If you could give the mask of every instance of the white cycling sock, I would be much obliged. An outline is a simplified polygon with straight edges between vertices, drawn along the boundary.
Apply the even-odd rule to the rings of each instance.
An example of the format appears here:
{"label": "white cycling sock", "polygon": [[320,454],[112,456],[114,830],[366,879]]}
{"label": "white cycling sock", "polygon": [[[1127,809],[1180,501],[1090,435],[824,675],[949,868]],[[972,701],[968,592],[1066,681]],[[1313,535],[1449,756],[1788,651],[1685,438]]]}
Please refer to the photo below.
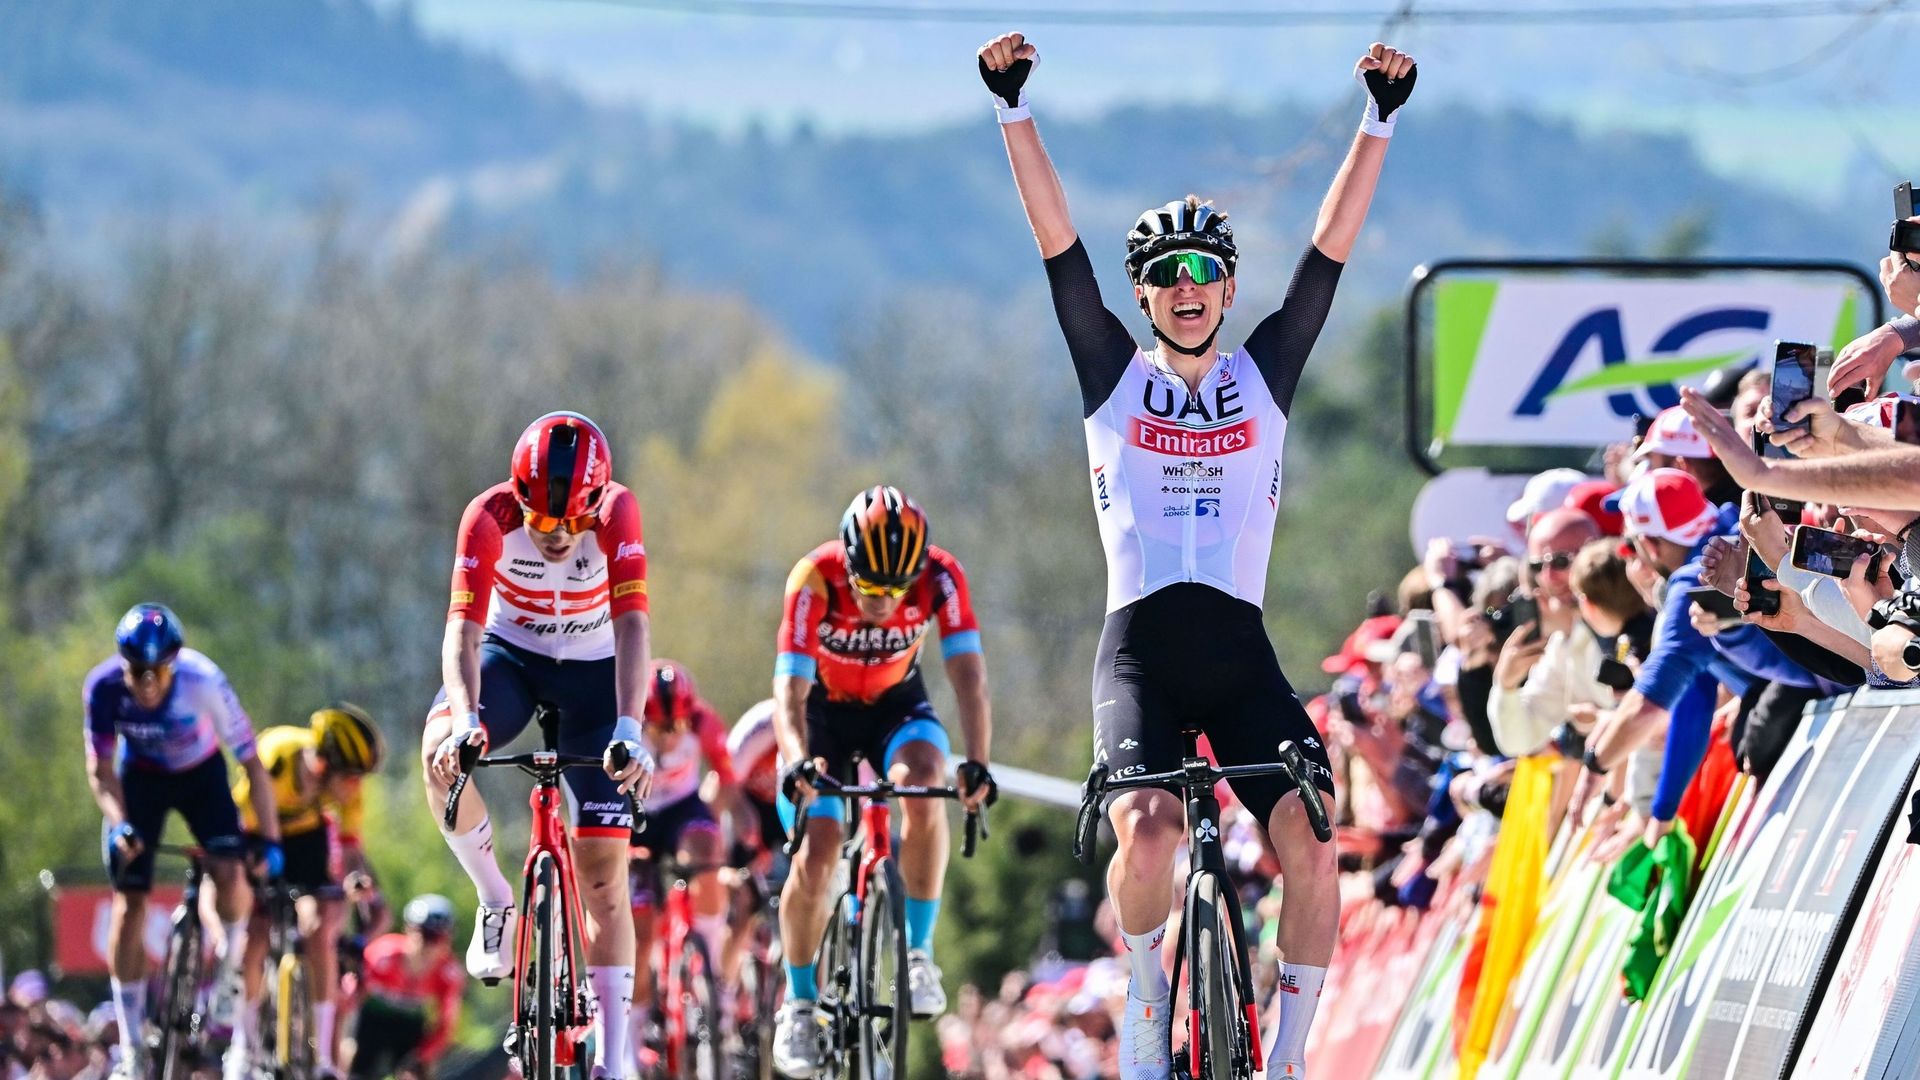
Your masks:
{"label": "white cycling sock", "polygon": [[1122,931],[1122,938],[1128,950],[1131,976],[1130,993],[1140,1001],[1156,1003],[1167,1000],[1170,994],[1170,986],[1162,961],[1162,948],[1167,928],[1164,922],[1145,933],[1133,934]]}
{"label": "white cycling sock", "polygon": [[1305,1043],[1317,1008],[1327,968],[1283,963],[1280,967],[1278,988],[1281,993],[1279,1015],[1274,1027],[1267,1063],[1267,1078],[1297,1080],[1305,1077],[1304,1058]]}
{"label": "white cycling sock", "polygon": [[693,921],[695,932],[700,936],[708,951],[709,961],[714,967],[717,981],[720,976],[722,950],[728,935],[728,920],[725,913],[711,916],[696,916]]}
{"label": "white cycling sock", "polygon": [[143,1044],[143,1026],[146,1008],[146,984],[143,980],[126,984],[114,977],[110,983],[115,1016],[119,1029],[119,1044],[124,1057],[131,1057],[139,1052]]}
{"label": "white cycling sock", "polygon": [[336,1015],[336,1002],[330,1002],[312,1004],[312,1011],[315,1027],[315,1063],[320,1069],[330,1070],[334,1068],[333,1043]]}
{"label": "white cycling sock", "polygon": [[597,1076],[622,1076],[630,1066],[627,1043],[631,1028],[631,1009],[634,969],[631,965],[613,966],[591,966],[587,967],[588,981],[598,1005],[594,1023],[597,1044],[593,1064],[593,1074]]}
{"label": "white cycling sock", "polygon": [[512,907],[514,894],[512,887],[500,870],[493,851],[491,822],[489,817],[483,819],[477,827],[464,834],[442,832],[449,847],[475,886],[480,903],[491,908]]}
{"label": "white cycling sock", "polygon": [[224,972],[229,974],[237,972],[244,950],[244,936],[248,920],[244,919],[222,924],[223,939],[221,956]]}

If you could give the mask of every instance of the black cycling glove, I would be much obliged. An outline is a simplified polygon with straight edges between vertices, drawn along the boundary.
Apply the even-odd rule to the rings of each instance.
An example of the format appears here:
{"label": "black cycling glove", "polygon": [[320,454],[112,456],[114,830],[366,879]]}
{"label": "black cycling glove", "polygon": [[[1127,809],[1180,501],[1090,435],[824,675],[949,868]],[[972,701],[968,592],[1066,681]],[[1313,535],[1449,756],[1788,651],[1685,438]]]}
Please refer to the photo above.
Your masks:
{"label": "black cycling glove", "polygon": [[995,71],[988,66],[983,56],[978,61],[981,78],[995,99],[996,110],[1003,124],[1025,119],[1030,116],[1024,85],[1038,59],[1017,59],[1004,71]]}
{"label": "black cycling glove", "polygon": [[1390,79],[1379,70],[1358,71],[1355,76],[1367,93],[1368,101],[1362,127],[1367,134],[1390,138],[1394,124],[1394,114],[1409,98],[1416,80],[1418,68],[1416,63],[1399,79]]}
{"label": "black cycling glove", "polygon": [[984,805],[993,805],[997,800],[997,785],[986,765],[981,762],[969,759],[959,764],[956,771],[958,780],[963,793],[970,795],[984,785],[987,791]]}
{"label": "black cycling glove", "polygon": [[788,767],[783,771],[781,781],[781,791],[788,801],[796,806],[800,804],[799,784],[803,781],[809,785],[817,787],[820,777],[820,773],[812,759],[806,759]]}

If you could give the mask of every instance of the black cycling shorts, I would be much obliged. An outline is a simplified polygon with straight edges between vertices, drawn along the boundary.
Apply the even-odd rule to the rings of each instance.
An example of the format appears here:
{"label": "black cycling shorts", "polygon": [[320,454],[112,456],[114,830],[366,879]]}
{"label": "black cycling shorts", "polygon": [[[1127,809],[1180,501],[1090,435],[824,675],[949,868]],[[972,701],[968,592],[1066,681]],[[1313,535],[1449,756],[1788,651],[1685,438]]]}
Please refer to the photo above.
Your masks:
{"label": "black cycling shorts", "polygon": [[[1183,753],[1182,731],[1194,729],[1207,737],[1217,764],[1225,766],[1273,762],[1279,742],[1291,739],[1299,748],[1318,786],[1330,796],[1334,790],[1330,762],[1318,732],[1279,665],[1256,606],[1210,586],[1180,582],[1158,590],[1106,616],[1100,641],[1093,683],[1095,758],[1108,764],[1113,778],[1178,769]],[[1248,778],[1230,782],[1234,796],[1263,824],[1290,786],[1279,776]]]}
{"label": "black cycling shorts", "polygon": [[225,758],[217,751],[201,762],[178,773],[122,764],[120,771],[126,819],[144,846],[142,852],[132,860],[123,860],[110,840],[110,829],[102,828],[102,854],[114,889],[124,892],[145,892],[151,888],[156,855],[168,813],[176,810],[186,821],[196,843],[212,857],[237,858],[242,854],[241,818],[230,789]]}
{"label": "black cycling shorts", "polygon": [[331,826],[323,826],[283,837],[281,842],[284,864],[282,880],[303,892],[324,899],[337,899],[344,896],[338,847]]}
{"label": "black cycling shorts", "polygon": [[[558,729],[551,748],[562,753],[599,757],[610,744],[617,717],[616,659],[559,661],[487,634],[480,647],[479,713],[487,732],[490,753],[502,753],[529,724],[538,705],[546,703],[558,709]],[[603,770],[570,769],[562,777],[575,802],[575,834],[581,837],[628,840],[633,824],[629,802]],[[431,716],[448,708],[444,686],[435,699]]]}

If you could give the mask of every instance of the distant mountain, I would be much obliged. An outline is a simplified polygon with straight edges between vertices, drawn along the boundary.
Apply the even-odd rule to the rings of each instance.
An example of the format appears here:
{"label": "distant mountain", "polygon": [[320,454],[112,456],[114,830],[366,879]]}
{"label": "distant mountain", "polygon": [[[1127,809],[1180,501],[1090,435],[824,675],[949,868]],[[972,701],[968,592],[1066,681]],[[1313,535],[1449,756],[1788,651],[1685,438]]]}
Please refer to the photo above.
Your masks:
{"label": "distant mountain", "polygon": [[[363,0],[79,0],[0,6],[0,175],[40,198],[56,226],[78,239],[158,210],[266,223],[323,197],[341,197],[396,243],[433,233],[456,245],[517,248],[567,274],[610,260],[657,259],[675,280],[745,295],[818,350],[865,309],[904,289],[957,287],[995,299],[1038,296],[1042,280],[991,117],[963,126],[893,137],[722,136],[654,115],[593,107],[557,86],[531,84],[498,62],[425,37],[405,9],[376,10]],[[1680,215],[1707,215],[1710,254],[1868,258],[1882,226],[1874,213],[1852,222],[1713,174],[1679,138],[1584,132],[1567,122],[1421,102],[1403,125],[1348,287],[1358,298],[1388,299],[1418,262],[1453,255],[1582,254],[1601,234],[1647,240]],[[1244,302],[1259,305],[1282,288],[1352,126],[1346,110],[1327,121],[1291,104],[1243,112],[1204,105],[1127,108],[1089,121],[1041,120],[1114,306],[1120,309],[1119,238],[1143,206],[1196,190],[1233,212],[1246,248]]]}

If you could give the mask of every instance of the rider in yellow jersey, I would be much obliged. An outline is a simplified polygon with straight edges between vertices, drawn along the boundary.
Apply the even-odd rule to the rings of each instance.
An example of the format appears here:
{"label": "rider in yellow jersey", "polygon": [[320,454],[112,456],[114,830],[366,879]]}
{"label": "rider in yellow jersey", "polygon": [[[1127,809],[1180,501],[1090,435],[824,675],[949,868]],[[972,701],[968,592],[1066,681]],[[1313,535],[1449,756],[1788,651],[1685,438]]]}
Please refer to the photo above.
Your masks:
{"label": "rider in yellow jersey", "polygon": [[[296,907],[306,945],[310,975],[317,1070],[322,1077],[338,1077],[334,1061],[334,1032],[339,978],[336,947],[345,913],[343,882],[349,874],[371,875],[361,843],[364,775],[378,768],[384,749],[376,724],[362,708],[342,701],[315,712],[306,727],[280,726],[262,731],[257,740],[260,759],[269,778],[285,856],[283,881],[303,891]],[[264,915],[256,910],[242,964],[245,1006],[240,1010],[224,1069],[227,1080],[245,1078],[258,1034],[254,1029],[268,942]],[[243,825],[250,834],[259,831],[257,816],[247,798],[250,786],[244,777],[235,785],[235,798],[244,804]]]}

